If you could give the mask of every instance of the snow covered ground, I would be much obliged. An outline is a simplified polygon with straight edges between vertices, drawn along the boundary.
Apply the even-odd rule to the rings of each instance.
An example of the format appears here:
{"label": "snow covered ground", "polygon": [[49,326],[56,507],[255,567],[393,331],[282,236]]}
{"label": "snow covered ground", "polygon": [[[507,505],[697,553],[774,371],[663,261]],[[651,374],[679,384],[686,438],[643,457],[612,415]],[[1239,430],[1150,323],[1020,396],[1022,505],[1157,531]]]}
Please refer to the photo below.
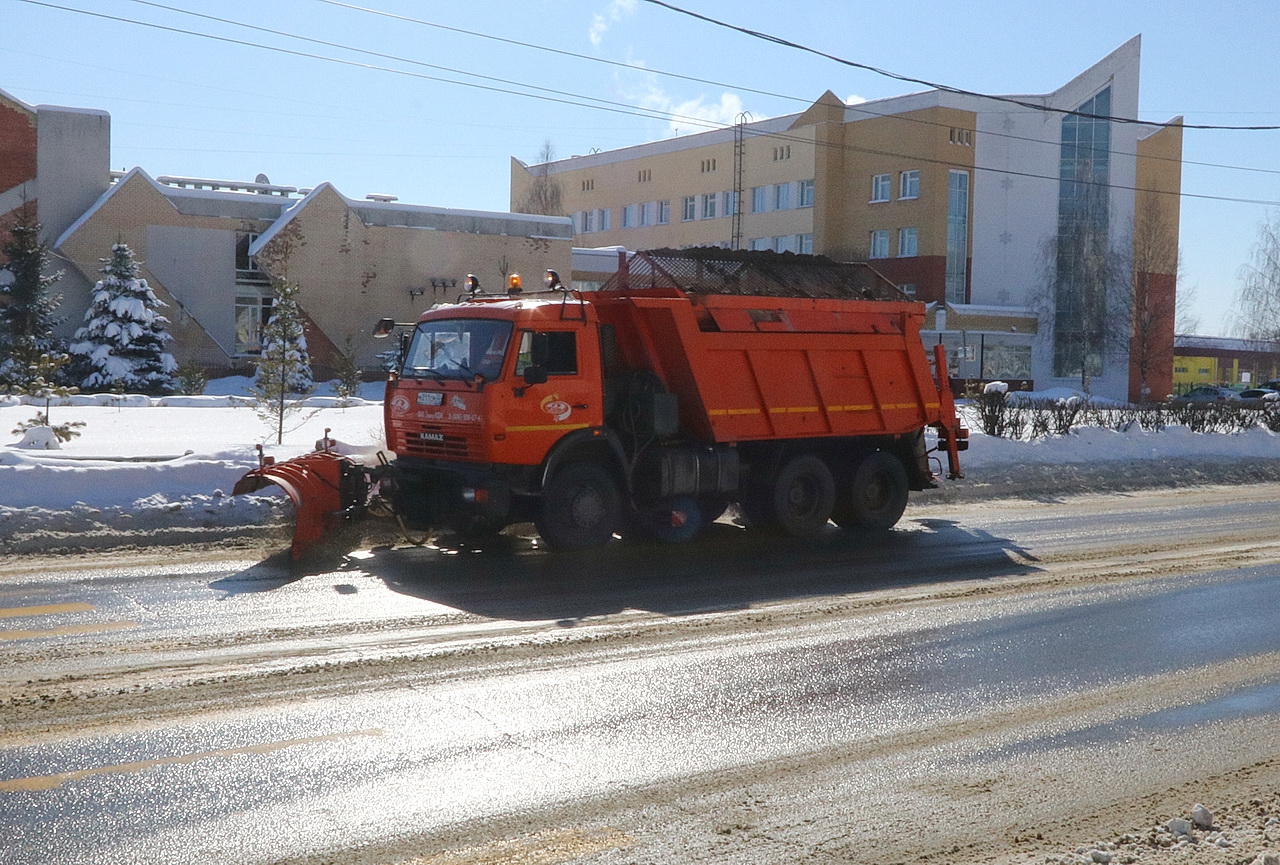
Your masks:
{"label": "snow covered ground", "polygon": [[[8,432],[44,409],[0,396],[0,549],[7,552],[104,547],[126,544],[215,540],[262,527],[287,525],[291,518],[290,504],[273,488],[261,495],[230,496],[235,480],[257,464],[255,445],[262,443],[266,454],[282,459],[311,450],[328,428],[332,437],[359,448],[382,445],[381,383],[367,384],[354,404],[341,407],[335,397],[318,395],[307,401],[314,414],[286,433],[284,445],[264,444],[275,438],[246,399],[248,379],[232,378],[212,381],[204,396],[152,399],[141,396],[77,396],[51,409],[52,422],[84,421],[80,436],[55,451],[14,448],[21,437]],[[912,500],[944,502],[955,497],[1064,494],[1150,485],[1280,480],[1280,437],[1261,428],[1237,435],[1199,434],[1174,426],[1158,434],[1085,428],[1072,435],[1031,442],[1007,441],[973,432],[970,450],[961,455],[966,478]]]}

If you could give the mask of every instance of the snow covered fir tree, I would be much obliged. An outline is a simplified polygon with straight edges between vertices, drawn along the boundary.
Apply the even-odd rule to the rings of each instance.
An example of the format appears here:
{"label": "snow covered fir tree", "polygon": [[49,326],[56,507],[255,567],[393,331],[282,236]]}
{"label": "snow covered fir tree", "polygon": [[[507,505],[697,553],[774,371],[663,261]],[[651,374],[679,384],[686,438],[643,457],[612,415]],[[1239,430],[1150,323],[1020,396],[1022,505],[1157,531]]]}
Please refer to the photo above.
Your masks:
{"label": "snow covered fir tree", "polygon": [[288,394],[308,394],[315,388],[301,313],[297,302],[298,284],[277,280],[273,286],[274,297],[269,318],[262,332],[262,349],[255,376],[255,386],[280,390]]}
{"label": "snow covered fir tree", "polygon": [[139,264],[127,243],[115,243],[110,259],[102,259],[105,277],[95,285],[91,303],[85,315],[85,324],[77,330],[69,350],[78,360],[79,373],[84,374],[79,386],[86,391],[124,390],[157,395],[175,391],[176,360],[165,349],[165,343],[172,339],[166,328],[168,320],[157,311],[165,305],[139,275]]}
{"label": "snow covered fir tree", "polygon": [[50,255],[47,245],[40,240],[41,224],[35,217],[35,205],[24,201],[8,230],[8,235],[0,249],[0,387],[8,388],[25,382],[29,365],[38,360],[40,355],[55,348],[53,331],[59,320],[54,314],[62,298],[52,293],[52,286],[62,277],[62,272],[46,273]]}
{"label": "snow covered fir tree", "polygon": [[289,397],[305,397],[315,389],[301,311],[297,302],[298,284],[273,277],[274,296],[270,316],[262,332],[262,346],[252,390],[255,401],[255,409],[261,418],[275,429],[277,443],[282,442],[287,417],[302,410],[301,400]]}

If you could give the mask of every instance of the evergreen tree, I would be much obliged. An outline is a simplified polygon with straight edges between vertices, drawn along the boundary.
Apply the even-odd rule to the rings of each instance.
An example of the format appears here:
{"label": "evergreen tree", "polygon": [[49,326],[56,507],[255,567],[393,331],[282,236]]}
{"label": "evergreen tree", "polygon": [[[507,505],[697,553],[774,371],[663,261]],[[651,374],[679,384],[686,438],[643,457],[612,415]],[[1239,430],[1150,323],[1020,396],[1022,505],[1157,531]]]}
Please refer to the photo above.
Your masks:
{"label": "evergreen tree", "polygon": [[92,301],[85,315],[86,324],[77,330],[69,352],[81,358],[84,368],[89,370],[79,385],[89,391],[99,391],[120,388],[152,394],[171,393],[175,388],[174,375],[177,365],[172,355],[165,351],[165,345],[171,338],[165,327],[169,321],[156,311],[165,305],[139,275],[139,265],[127,243],[115,243],[101,271],[107,276],[95,285]]}
{"label": "evergreen tree", "polygon": [[290,400],[291,396],[307,396],[314,388],[301,311],[297,303],[298,284],[273,278],[274,299],[269,320],[262,333],[262,349],[252,390],[255,401],[255,409],[263,420],[275,428],[277,444],[282,442],[286,418],[302,409],[301,400]]}
{"label": "evergreen tree", "polygon": [[0,383],[12,387],[24,381],[30,364],[36,361],[41,353],[54,349],[53,329],[59,322],[54,313],[61,301],[60,296],[52,294],[49,289],[63,276],[61,271],[50,274],[44,273],[50,259],[48,247],[40,239],[41,226],[35,217],[35,211],[30,202],[24,202],[9,230],[9,237],[0,250],[0,265],[10,276],[0,288]]}

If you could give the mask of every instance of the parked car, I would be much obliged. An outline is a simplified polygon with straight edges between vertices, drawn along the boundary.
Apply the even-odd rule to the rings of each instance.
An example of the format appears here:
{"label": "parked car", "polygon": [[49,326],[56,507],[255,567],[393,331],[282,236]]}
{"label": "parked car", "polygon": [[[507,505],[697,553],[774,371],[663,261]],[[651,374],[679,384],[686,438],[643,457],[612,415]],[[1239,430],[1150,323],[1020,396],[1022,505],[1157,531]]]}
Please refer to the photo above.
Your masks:
{"label": "parked car", "polygon": [[1239,394],[1242,399],[1258,399],[1270,401],[1280,399],[1280,389],[1264,386],[1243,391]]}
{"label": "parked car", "polygon": [[1201,385],[1193,388],[1185,394],[1175,396],[1173,401],[1188,402],[1206,402],[1239,400],[1242,396],[1230,388],[1208,385]]}

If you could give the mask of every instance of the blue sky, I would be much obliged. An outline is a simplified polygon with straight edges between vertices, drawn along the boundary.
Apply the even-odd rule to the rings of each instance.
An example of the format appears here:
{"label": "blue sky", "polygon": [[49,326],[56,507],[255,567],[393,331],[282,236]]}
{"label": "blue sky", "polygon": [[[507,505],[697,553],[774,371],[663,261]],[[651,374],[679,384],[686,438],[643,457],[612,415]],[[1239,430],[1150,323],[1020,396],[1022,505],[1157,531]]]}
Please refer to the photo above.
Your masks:
{"label": "blue sky", "polygon": [[[844,98],[881,98],[920,88],[710,25],[642,0],[342,0],[48,0],[48,5],[0,0],[0,89],[29,103],[104,109],[113,116],[113,168],[142,167],[151,173],[248,180],[263,172],[275,183],[304,187],[328,181],[352,198],[383,191],[411,203],[486,210],[507,210],[510,156],[532,162],[548,140],[559,157],[636,144],[732,122],[741,110],[758,119],[799,110],[829,89]],[[897,73],[990,93],[1042,93],[1055,89],[1135,35],[1142,34],[1142,120],[1162,121],[1183,114],[1189,124],[1280,125],[1280,66],[1273,61],[1280,23],[1274,0],[1228,0],[1189,2],[971,0],[758,2],[754,0],[683,0],[675,5]],[[1248,201],[1183,198],[1182,210],[1183,287],[1195,293],[1200,333],[1226,333],[1230,302],[1268,204],[1280,201],[1280,131],[1187,130],[1184,141],[1183,192]],[[145,22],[170,30],[93,17],[68,8]],[[239,22],[224,24],[177,10]],[[260,43],[297,54],[236,43]]]}

